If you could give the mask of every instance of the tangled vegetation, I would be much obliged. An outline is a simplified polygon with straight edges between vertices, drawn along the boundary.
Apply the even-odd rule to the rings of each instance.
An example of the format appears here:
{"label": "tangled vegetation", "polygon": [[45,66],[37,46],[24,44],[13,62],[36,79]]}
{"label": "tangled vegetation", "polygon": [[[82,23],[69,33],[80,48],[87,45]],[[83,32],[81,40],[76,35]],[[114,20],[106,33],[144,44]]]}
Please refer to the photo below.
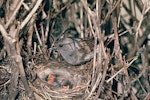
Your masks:
{"label": "tangled vegetation", "polygon": [[[148,0],[0,0],[0,92],[0,100],[8,100],[6,99],[14,100],[35,100],[33,99],[42,100],[104,100],[149,100],[150,98],[150,34],[150,1]],[[73,42],[66,43],[63,39]],[[72,48],[75,48],[72,52]],[[70,44],[72,47],[69,48]]]}

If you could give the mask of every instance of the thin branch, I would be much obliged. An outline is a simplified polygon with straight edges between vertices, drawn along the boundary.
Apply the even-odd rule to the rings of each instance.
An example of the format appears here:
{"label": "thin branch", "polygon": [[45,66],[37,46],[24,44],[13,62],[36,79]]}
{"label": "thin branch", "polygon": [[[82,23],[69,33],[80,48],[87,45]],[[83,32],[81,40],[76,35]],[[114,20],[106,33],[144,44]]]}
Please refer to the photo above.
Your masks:
{"label": "thin branch", "polygon": [[7,22],[5,26],[6,30],[13,21],[14,23],[13,19],[14,20],[22,4],[24,0],[21,0],[13,13],[10,18]]}
{"label": "thin branch", "polygon": [[20,29],[22,29],[28,22],[36,11],[42,2],[44,0],[38,0],[35,5],[31,11],[23,21],[21,24]]}
{"label": "thin branch", "polygon": [[106,81],[108,83],[120,73],[125,70],[125,68],[127,69],[129,66],[130,68],[130,66],[134,61],[138,59],[137,55],[135,58],[134,56],[134,58],[128,65],[127,63],[127,67],[126,67],[121,68],[120,70],[109,79]]}

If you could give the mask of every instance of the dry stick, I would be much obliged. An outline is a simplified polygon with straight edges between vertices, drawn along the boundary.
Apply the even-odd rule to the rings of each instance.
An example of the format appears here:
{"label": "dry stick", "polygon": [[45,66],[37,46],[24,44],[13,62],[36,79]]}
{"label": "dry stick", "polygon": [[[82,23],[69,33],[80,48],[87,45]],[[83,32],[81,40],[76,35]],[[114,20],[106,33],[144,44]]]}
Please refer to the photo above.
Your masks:
{"label": "dry stick", "polygon": [[[93,22],[96,27],[96,32],[98,35],[100,39],[99,32],[99,30],[97,25],[95,21],[95,16],[97,19],[98,17],[99,16],[96,17],[96,14],[91,11],[91,9],[86,5],[88,4],[85,4],[83,0],[81,0],[82,3],[85,9],[88,13],[88,20],[90,25],[91,31],[92,29],[92,34],[93,34],[96,41],[95,40],[94,51],[96,51],[96,47],[97,43],[96,44],[97,40],[97,37],[95,33],[94,32],[92,24],[92,20],[93,21],[95,22]],[[90,93],[86,99],[86,100],[89,99],[97,87],[100,81],[102,76],[101,77],[101,73],[99,73],[96,81],[95,84],[94,84],[94,80],[93,80],[92,81],[92,85],[93,84],[95,85],[93,87]],[[96,52],[94,52],[94,56],[93,67],[92,79],[93,79],[94,79],[95,76],[96,61]],[[101,51],[101,48],[100,49]],[[101,52],[100,53],[101,55]]]}
{"label": "dry stick", "polygon": [[18,42],[18,47],[15,48],[18,49],[18,51],[16,52],[20,53],[22,49],[24,41],[22,37],[22,39],[19,40],[21,41],[17,40]]}
{"label": "dry stick", "polygon": [[117,22],[116,18],[113,18],[115,16],[112,16],[112,18],[114,24],[113,25],[115,37],[115,41],[114,46],[115,57],[118,57],[116,58],[117,62],[124,62],[122,60],[122,56],[119,42],[119,38],[117,28]]}
{"label": "dry stick", "polygon": [[145,94],[147,94],[147,92],[144,87],[146,86],[143,86],[143,85],[140,80],[139,78],[138,81],[139,85],[144,93]]}
{"label": "dry stick", "polygon": [[6,50],[6,46],[4,46],[1,51],[0,54],[0,59],[2,59]]}
{"label": "dry stick", "polygon": [[131,92],[132,99],[130,100],[138,100],[133,90]]}
{"label": "dry stick", "polygon": [[42,46],[42,42],[40,38],[39,33],[37,29],[36,24],[34,24],[34,28],[35,28],[36,35],[38,39],[40,46]]}
{"label": "dry stick", "polygon": [[136,0],[136,2],[140,9],[141,12],[143,8],[143,4],[142,0]]}
{"label": "dry stick", "polygon": [[88,15],[93,16],[94,12],[92,11],[91,10],[88,6],[86,2],[85,4],[85,0],[81,0],[83,6],[88,14]]}
{"label": "dry stick", "polygon": [[145,11],[144,15],[145,14],[149,12],[148,11],[150,10],[150,7],[148,7]]}
{"label": "dry stick", "polygon": [[120,73],[129,67],[130,67],[130,66],[134,61],[138,59],[138,56],[134,57],[134,58],[128,65],[127,63],[127,67],[124,67],[121,69],[119,71],[106,81],[108,83],[109,82],[114,78]]}
{"label": "dry stick", "polygon": [[28,23],[28,22],[36,11],[42,2],[44,0],[38,0],[35,5],[34,7],[24,20],[21,24],[20,30],[21,29]]}
{"label": "dry stick", "polygon": [[1,32],[3,37],[8,40],[11,38],[6,35],[8,34],[2,25],[0,23],[0,30]]}
{"label": "dry stick", "polygon": [[[11,57],[14,58],[15,58],[16,54],[16,52],[14,46],[13,46],[16,41],[14,40],[16,39],[12,39],[12,38],[8,36],[8,34],[2,25],[0,23],[0,31],[4,39],[5,43],[9,43],[6,45],[7,52],[10,52],[7,54],[12,54]],[[13,67],[14,67],[12,70],[12,72],[16,72],[12,74],[12,79],[11,77],[12,83],[11,81],[9,92],[11,92],[11,94],[9,94],[11,100],[15,98],[18,92],[16,90],[18,76],[18,69],[17,71],[18,67],[17,69],[15,64]],[[13,50],[13,53],[10,51]],[[17,78],[15,78],[16,76]]]}
{"label": "dry stick", "polygon": [[49,15],[50,12],[48,10],[48,15],[46,21],[47,19],[46,29],[45,34],[44,38],[45,36],[44,41],[45,44],[48,38],[49,28],[50,16],[49,18],[50,14]]}
{"label": "dry stick", "polygon": [[69,2],[62,8],[55,14],[51,17],[54,18],[58,17],[56,16],[58,15],[64,10],[67,8],[71,7],[71,5],[73,2],[73,0]]}
{"label": "dry stick", "polygon": [[82,4],[79,3],[80,7],[80,30],[81,38],[84,38],[85,34],[84,36],[83,29],[83,8]]}
{"label": "dry stick", "polygon": [[111,14],[115,9],[121,1],[122,0],[118,0],[114,6],[114,7],[111,8],[113,9],[109,9],[111,10],[107,13],[105,19],[99,24],[101,25],[105,24],[108,19],[109,18]]}
{"label": "dry stick", "polygon": [[89,24],[91,29],[92,33],[93,34],[95,39],[93,40],[95,40],[94,43],[94,54],[93,63],[93,67],[92,80],[92,84],[94,84],[95,80],[94,79],[95,75],[96,63],[96,55],[97,41],[97,37],[95,37],[95,35],[92,24],[90,15],[88,15]]}
{"label": "dry stick", "polygon": [[146,97],[145,96],[144,100],[150,100],[150,93],[148,93]]}
{"label": "dry stick", "polygon": [[136,7],[135,2],[134,1],[130,1],[132,2],[132,6],[134,7],[131,7],[131,10],[134,16],[137,16]]}
{"label": "dry stick", "polygon": [[92,33],[95,38],[95,35],[92,24],[90,15],[88,13],[88,20],[91,30]]}
{"label": "dry stick", "polygon": [[[107,20],[111,14],[115,9],[121,1],[122,0],[118,0],[114,6],[112,8],[106,15],[105,19],[100,23],[100,26],[106,23]],[[82,0],[81,1],[83,5],[83,6],[87,12],[90,16],[94,16],[93,15],[94,12],[90,10],[90,8],[85,4],[87,3],[83,3],[86,1]]]}
{"label": "dry stick", "polygon": [[13,13],[10,18],[7,22],[5,26],[6,30],[8,28],[11,23],[12,23],[16,16],[16,15],[18,12],[24,0],[21,0]]}
{"label": "dry stick", "polygon": [[145,82],[145,87],[147,87],[147,92],[150,92],[150,86],[148,80],[148,58],[147,60],[148,56],[147,58],[146,48],[144,47],[143,46],[143,51],[141,53],[142,62],[144,74],[143,74]]}
{"label": "dry stick", "polygon": [[27,11],[31,10],[30,9],[27,4],[23,2],[22,4]]}
{"label": "dry stick", "polygon": [[[129,85],[128,89],[130,89],[131,88],[131,85],[130,84],[131,84],[130,77],[129,77],[129,72],[128,72],[128,69],[125,68],[125,69],[124,71],[123,74],[126,75],[124,76],[124,80],[123,81],[125,81],[123,82],[123,85]],[[127,64],[124,58],[123,64],[124,66],[123,67],[127,66]],[[124,92],[123,93],[125,95]],[[126,82],[124,83],[124,82]],[[122,76],[123,77],[123,76]],[[125,83],[126,83],[126,84]]]}
{"label": "dry stick", "polygon": [[[98,46],[98,53],[96,50],[97,54],[97,58],[98,62],[97,60],[98,66],[97,64],[96,71],[97,73],[95,74],[100,73],[101,73],[102,69],[102,65],[103,67],[102,63],[102,59],[104,55],[106,55],[104,48],[104,42],[102,36],[103,38],[102,34],[103,35],[101,32],[101,29],[99,29],[97,22],[99,22],[98,19],[98,17],[96,17],[96,12],[95,15],[96,18],[93,17],[92,20],[93,18],[93,23],[95,27],[95,32],[96,30],[95,34],[96,34],[99,41],[100,42]],[[100,89],[102,85],[103,85],[106,73],[105,71],[107,70],[103,70],[104,74],[103,72],[101,83],[100,82],[101,86],[100,84],[99,87]],[[104,68],[105,69],[108,67]],[[99,92],[100,94],[100,91]]]}
{"label": "dry stick", "polygon": [[34,15],[33,15],[28,25],[29,27],[27,41],[27,50],[30,56],[32,53],[31,49],[32,45],[32,39],[34,28],[33,26],[36,18],[36,14]]}
{"label": "dry stick", "polygon": [[99,28],[99,26],[97,22],[100,22],[99,17],[100,19],[98,11],[99,12],[98,8],[99,9],[100,8],[98,3],[100,3],[98,1],[100,0],[97,0],[96,3],[96,9],[95,16],[93,16],[92,20],[93,22],[93,26],[95,26],[95,31],[96,37],[97,37],[99,42],[100,42],[98,46],[98,51],[100,52],[97,52],[97,57],[98,55],[97,59],[98,61],[96,62],[100,65],[97,66],[97,71],[98,73],[101,72],[102,66],[102,57],[103,59],[102,55],[103,57],[102,52],[103,54],[102,50],[104,48],[102,48],[104,43],[103,42],[102,36],[103,37],[102,35],[101,28]]}
{"label": "dry stick", "polygon": [[119,12],[117,13],[119,13],[117,26],[118,28],[120,26],[121,18],[121,12],[120,14],[121,10],[120,8],[122,7],[122,3],[123,3],[121,0],[120,5],[118,8],[119,8]]}
{"label": "dry stick", "polygon": [[96,99],[94,100],[97,100],[101,92],[102,87],[105,81],[106,74],[109,63],[109,59],[107,57],[105,60],[105,63],[102,77],[100,84],[98,88],[97,95],[96,94]]}
{"label": "dry stick", "polygon": [[138,81],[139,78],[142,77],[143,73],[144,75],[144,68],[139,75],[134,78],[131,82],[131,83],[135,83],[133,82]]}
{"label": "dry stick", "polygon": [[92,20],[91,22],[92,18],[90,17],[93,17],[88,14],[87,17],[88,15],[89,26],[90,24],[91,31],[94,37],[94,53],[93,64],[93,68],[92,77],[92,81],[91,86],[93,86],[96,80],[95,78],[94,78],[96,74],[95,75],[96,65],[96,60],[97,56],[96,55],[97,41],[97,37],[93,29],[94,29],[92,25]]}
{"label": "dry stick", "polygon": [[36,54],[36,50],[37,46],[36,42],[34,42],[34,46],[33,51],[34,49],[33,54],[35,55]]}
{"label": "dry stick", "polygon": [[94,92],[97,87],[99,83],[102,78],[102,74],[100,73],[99,73],[96,81],[95,84],[92,89],[90,93],[86,99],[87,100],[91,97],[92,93]]}
{"label": "dry stick", "polygon": [[[137,42],[138,34],[138,33],[140,29],[142,22],[144,18],[144,16],[146,13],[145,12],[146,6],[145,3],[142,11],[142,13],[141,18],[137,28],[136,30],[135,37],[135,41],[134,39],[135,43],[135,46],[130,53],[129,52],[128,58],[132,57],[132,56],[135,52],[137,48],[137,46],[138,46],[142,45],[142,44],[146,37],[145,35],[139,40]],[[143,32],[143,34],[144,34],[144,33]],[[138,44],[139,45],[137,45],[137,44]]]}
{"label": "dry stick", "polygon": [[[15,60],[17,64],[18,64],[21,76],[21,78],[23,82],[26,89],[26,92],[30,95],[32,95],[28,92],[30,92],[29,89],[25,76],[24,67],[23,69],[22,59],[20,55],[17,56],[16,54],[15,57],[16,55]],[[39,6],[41,4],[42,0],[38,0],[36,4],[32,10],[22,23],[20,29],[22,29],[27,23],[35,12]],[[11,38],[7,36],[7,33],[1,24],[0,25],[0,31],[1,31],[4,38],[9,41],[10,38],[12,41],[13,44],[15,40],[16,41],[15,39],[11,39]],[[8,26],[10,24],[7,24],[7,28]],[[15,10],[16,12],[18,11],[16,10]],[[18,8],[19,10],[19,7]],[[13,20],[13,17],[12,18]]]}
{"label": "dry stick", "polygon": [[[93,65],[93,70],[92,77],[93,81],[92,79],[92,84],[93,84],[95,80],[94,79],[95,75],[96,61],[96,53],[97,41],[97,37],[96,37],[93,29],[94,29],[92,25],[91,17],[93,17],[89,15],[91,14],[87,13],[89,25],[92,33],[95,39],[94,46],[94,52]],[[87,6],[88,5],[84,5],[84,9],[85,7],[87,11],[92,12]],[[82,2],[82,4],[83,4],[83,3]],[[86,4],[87,4],[87,3],[86,2]],[[90,10],[87,10],[88,9]]]}
{"label": "dry stick", "polygon": [[99,3],[101,1],[98,0],[96,0],[96,15],[98,19],[99,15],[99,8],[100,10]]}
{"label": "dry stick", "polygon": [[[37,100],[36,98],[38,98],[39,99],[39,97],[38,96],[40,96],[42,98],[40,95],[40,90],[34,86],[30,81],[28,82],[30,87],[34,91],[34,96],[35,96],[35,98]],[[38,96],[37,96],[38,95]]]}
{"label": "dry stick", "polygon": [[[101,54],[102,52],[101,56],[103,54],[105,61],[104,60],[105,64],[104,62],[104,68],[102,77],[100,85],[99,85],[96,97],[97,100],[101,92],[101,90],[105,80],[107,70],[109,63],[109,58],[107,54],[106,53],[103,41],[102,40],[100,44],[101,46]],[[102,62],[101,61],[101,63],[102,63]],[[102,64],[101,65],[102,67]],[[100,69],[101,69],[101,68],[100,67]]]}
{"label": "dry stick", "polygon": [[145,11],[146,7],[146,5],[145,3],[142,11],[142,13],[138,26],[136,30],[135,37],[135,44],[137,44],[137,40],[139,31],[143,20],[144,18]]}
{"label": "dry stick", "polygon": [[42,54],[42,51],[40,46],[38,45],[39,52]]}
{"label": "dry stick", "polygon": [[14,0],[10,2],[10,5],[9,10],[12,11],[15,9],[16,9],[17,3],[18,5],[19,0]]}
{"label": "dry stick", "polygon": [[94,43],[94,52],[93,65],[92,78],[91,86],[93,86],[94,82],[95,84],[96,78],[95,80],[96,75],[95,77],[96,73],[95,75],[96,67],[96,57],[97,59],[96,55],[97,49],[96,51],[97,45],[97,38],[95,36]]}
{"label": "dry stick", "polygon": [[44,32],[43,24],[40,24],[41,30],[42,37],[41,35],[42,40],[41,38],[43,45],[44,43],[45,38],[44,40],[45,37]]}
{"label": "dry stick", "polygon": [[[84,7],[88,13],[88,18],[91,29],[92,31],[93,29],[93,34],[95,38],[96,40],[97,38],[95,36],[97,35],[95,34],[92,26],[91,18],[91,16],[93,20],[92,20],[94,25],[96,26],[96,32],[100,40],[101,37],[99,35],[100,29],[99,31],[98,26],[96,22],[98,20],[98,16],[96,16],[96,14],[92,12],[89,7],[85,4],[84,4],[83,0],[81,1]],[[86,100],[90,98],[93,92],[94,92],[98,85],[100,81],[102,76],[101,73],[99,73],[96,81],[90,93],[86,99]],[[93,63],[93,73],[92,77],[94,78],[95,74],[95,70],[96,58],[96,52],[94,57],[95,59],[95,61]],[[98,44],[95,44],[95,48],[96,46]],[[101,51],[100,53],[101,56]],[[93,15],[91,14],[93,13]],[[101,50],[101,48],[99,49]],[[101,46],[101,43],[100,44]],[[101,61],[100,62],[101,64]]]}
{"label": "dry stick", "polygon": [[44,38],[46,38],[44,34],[44,29],[43,24],[39,25],[41,26],[42,40],[42,44],[43,43],[42,47],[44,47],[42,49],[44,53],[44,57],[47,61],[49,57],[46,52],[47,48],[46,41],[44,40],[48,40]]}
{"label": "dry stick", "polygon": [[[115,33],[111,34],[107,36],[104,37],[104,40],[109,39],[110,39],[108,43],[106,44],[108,44],[114,40],[115,38],[115,34],[113,34]],[[128,32],[133,29],[135,29],[133,27],[130,29],[125,30],[127,31],[119,32],[119,35],[118,36],[120,37]]]}
{"label": "dry stick", "polygon": [[[44,52],[44,58],[48,60],[48,58],[45,54],[46,54],[46,51],[47,47],[45,43],[45,38],[44,31],[43,24],[40,24],[42,36],[41,39],[42,37],[42,48],[43,46],[42,51]],[[46,49],[45,50],[45,48],[46,48]]]}
{"label": "dry stick", "polygon": [[[26,93],[31,96],[31,92],[30,94],[31,90],[30,92],[29,89],[26,79],[24,70],[22,62],[22,56],[21,58],[20,54],[18,54],[17,50],[14,49],[17,49],[13,46],[16,45],[18,46],[18,44],[15,44],[16,40],[10,37],[9,36],[8,34],[2,25],[0,23],[0,30],[2,34],[2,35],[7,42],[8,42],[10,46],[11,47],[6,49],[9,49],[13,52],[11,52],[11,57],[14,59],[18,66],[20,74],[21,74],[21,78],[24,84],[25,90],[26,88]],[[14,50],[11,50],[12,49]]]}

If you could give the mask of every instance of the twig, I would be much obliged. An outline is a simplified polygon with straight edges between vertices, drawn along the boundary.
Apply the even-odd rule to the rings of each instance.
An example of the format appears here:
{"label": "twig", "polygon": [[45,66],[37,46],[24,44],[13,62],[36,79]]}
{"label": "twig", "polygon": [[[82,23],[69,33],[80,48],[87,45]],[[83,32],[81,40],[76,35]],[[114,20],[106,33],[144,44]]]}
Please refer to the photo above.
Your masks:
{"label": "twig", "polygon": [[13,20],[15,19],[16,15],[18,12],[24,0],[20,0],[19,4],[18,5],[13,13],[10,18],[7,22],[5,26],[6,30],[12,22],[15,22]]}
{"label": "twig", "polygon": [[46,42],[44,42],[45,38],[44,31],[43,24],[40,24],[41,32],[41,36],[42,44],[45,45],[44,43]]}
{"label": "twig", "polygon": [[134,61],[138,59],[137,55],[135,58],[134,56],[134,58],[128,65],[127,63],[127,67],[124,67],[121,69],[119,71],[106,81],[108,83],[120,73],[126,68],[126,70],[129,66],[130,68],[130,66]]}
{"label": "twig", "polygon": [[115,37],[114,35],[115,39],[114,42],[115,40],[114,47],[114,51],[117,63],[118,62],[123,62],[122,59],[123,61],[122,56],[120,46],[118,33],[117,28],[117,20],[113,15],[112,17],[113,25],[114,33]]}
{"label": "twig", "polygon": [[36,42],[34,42],[33,54],[34,56],[36,54],[36,50],[37,46]]}
{"label": "twig", "polygon": [[44,38],[45,36],[44,41],[45,45],[46,43],[46,42],[48,39],[49,27],[50,17],[48,16],[50,16],[48,11],[48,15],[46,21],[47,19],[46,27],[45,34]]}
{"label": "twig", "polygon": [[2,59],[4,55],[4,54],[6,51],[6,47],[4,46],[1,51],[0,54],[0,59]]}
{"label": "twig", "polygon": [[36,24],[34,24],[34,28],[35,28],[36,35],[38,39],[40,46],[42,46],[42,41],[41,41],[39,33],[37,29]]}
{"label": "twig", "polygon": [[[145,11],[146,7],[146,5],[145,3],[142,11],[142,13],[138,26],[136,30],[135,37],[135,44],[138,44],[137,43],[138,35],[142,22],[144,18]],[[136,46],[137,45],[135,45],[135,46]]]}
{"label": "twig", "polygon": [[30,9],[27,4],[23,2],[22,4],[27,11],[31,10]]}
{"label": "twig", "polygon": [[141,11],[142,11],[143,7],[143,3],[142,0],[136,0],[136,2],[138,5]]}
{"label": "twig", "polygon": [[99,73],[96,81],[94,86],[93,86],[91,91],[89,95],[87,96],[86,100],[88,100],[91,96],[93,92],[94,92],[98,85],[102,77],[102,75],[103,74]]}
{"label": "twig", "polygon": [[150,93],[148,93],[146,97],[145,96],[144,100],[149,100],[150,98]]}
{"label": "twig", "polygon": [[28,25],[29,29],[28,31],[27,42],[27,46],[28,54],[31,55],[32,53],[31,49],[32,47],[32,40],[34,28],[34,24],[37,17],[36,18],[36,14],[34,15],[33,15]]}
{"label": "twig", "polygon": [[97,100],[99,96],[99,95],[101,92],[102,87],[104,84],[106,76],[106,74],[109,62],[109,59],[105,59],[105,64],[102,77],[100,85],[99,85],[96,97]]}
{"label": "twig", "polygon": [[74,2],[72,1],[74,0],[70,1],[62,8],[55,14],[52,16],[52,18],[56,18],[61,12],[67,8],[71,7],[71,4]]}
{"label": "twig", "polygon": [[108,19],[113,11],[114,11],[119,4],[120,4],[121,0],[118,0],[116,3],[109,11],[106,15],[105,19],[104,19],[102,23],[101,21],[101,25],[105,24]]}
{"label": "twig", "polygon": [[150,7],[148,7],[145,11],[144,15],[145,14],[149,12],[148,11],[150,10]]}
{"label": "twig", "polygon": [[[13,71],[15,71],[12,77],[12,78],[14,82],[14,84],[12,81],[12,86],[14,86],[15,86],[16,89],[17,83],[16,85],[18,78],[18,72],[17,74],[18,68],[21,76],[21,78],[22,80],[25,88],[26,90],[26,92],[29,96],[29,98],[32,94],[28,85],[27,82],[25,75],[24,69],[22,61],[22,57],[20,55],[20,51],[19,53],[16,47],[20,47],[18,45],[20,44],[16,41],[15,37],[11,38],[13,37],[10,37],[2,25],[0,23],[0,30],[2,34],[3,38],[4,37],[6,44],[7,42],[6,46],[7,52],[10,57],[11,57],[12,61],[15,61],[15,64],[13,68]],[[17,95],[15,90],[14,89],[10,91],[14,93],[11,95],[12,97],[10,98],[15,98],[16,94]],[[13,31],[10,31],[10,33],[11,35]],[[14,87],[12,87],[13,89]]]}
{"label": "twig", "polygon": [[22,29],[28,22],[36,11],[42,2],[44,0],[38,0],[35,5],[33,9],[31,11],[23,21],[21,24],[20,29]]}

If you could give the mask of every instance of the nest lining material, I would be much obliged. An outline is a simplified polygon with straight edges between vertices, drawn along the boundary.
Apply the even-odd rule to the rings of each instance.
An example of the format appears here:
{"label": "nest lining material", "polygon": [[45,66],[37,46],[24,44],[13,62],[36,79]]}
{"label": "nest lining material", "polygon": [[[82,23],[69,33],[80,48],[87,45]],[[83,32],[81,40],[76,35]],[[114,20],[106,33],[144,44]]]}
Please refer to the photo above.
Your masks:
{"label": "nest lining material", "polygon": [[[34,90],[36,89],[36,95],[41,96],[41,98],[45,99],[49,99],[50,97],[54,99],[70,99],[76,97],[76,98],[78,97],[83,98],[83,97],[88,86],[88,77],[89,79],[88,74],[90,73],[80,72],[82,71],[80,67],[67,66],[63,64],[57,63],[59,62],[53,62],[53,61],[43,65],[45,64],[39,65],[37,65],[36,68],[39,68],[35,71],[36,73],[38,78],[35,80],[35,84],[33,85],[32,83],[32,88],[34,87],[33,91]],[[56,76],[56,80],[55,84],[48,84],[47,79],[47,78],[49,75],[53,75]],[[71,83],[64,85],[64,82],[67,81]],[[70,89],[69,85],[71,84],[72,86]],[[59,83],[61,85],[55,85]]]}

